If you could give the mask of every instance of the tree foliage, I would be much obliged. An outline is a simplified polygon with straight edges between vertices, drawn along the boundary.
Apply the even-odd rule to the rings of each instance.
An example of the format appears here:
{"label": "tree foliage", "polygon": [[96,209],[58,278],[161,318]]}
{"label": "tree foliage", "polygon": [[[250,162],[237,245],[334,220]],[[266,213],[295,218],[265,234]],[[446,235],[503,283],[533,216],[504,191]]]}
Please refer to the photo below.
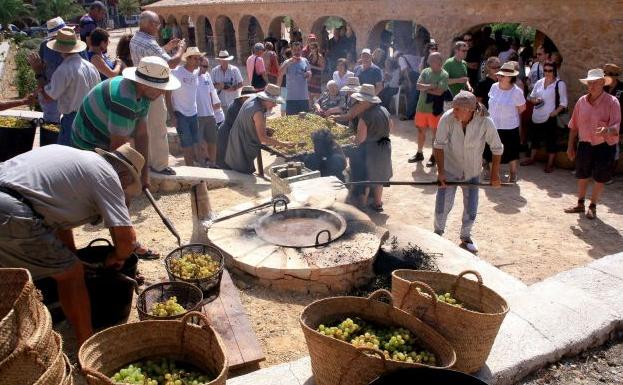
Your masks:
{"label": "tree foliage", "polygon": [[139,13],[140,9],[140,5],[139,0],[119,0],[117,7],[118,13],[122,16],[127,17]]}
{"label": "tree foliage", "polygon": [[5,27],[9,24],[21,19],[22,18],[30,16],[34,8],[29,4],[22,0],[0,0],[0,23]]}
{"label": "tree foliage", "polygon": [[60,16],[63,20],[68,21],[78,16],[82,15],[85,11],[82,6],[77,3],[76,0],[36,0],[36,17],[43,22],[55,17]]}

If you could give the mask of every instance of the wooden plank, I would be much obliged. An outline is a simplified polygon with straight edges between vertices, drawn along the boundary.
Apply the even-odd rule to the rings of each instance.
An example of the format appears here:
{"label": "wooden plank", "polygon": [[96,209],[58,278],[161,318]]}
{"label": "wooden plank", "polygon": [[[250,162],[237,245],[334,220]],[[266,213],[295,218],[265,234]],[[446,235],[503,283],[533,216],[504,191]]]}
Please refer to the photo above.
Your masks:
{"label": "wooden plank", "polygon": [[203,311],[209,319],[211,324],[220,335],[222,337],[228,357],[230,369],[235,369],[252,366],[257,366],[257,363],[265,359],[262,349],[256,336],[252,328],[249,320],[240,301],[238,290],[234,285],[228,272],[224,270],[221,283],[219,296],[213,301],[207,304],[203,307]]}

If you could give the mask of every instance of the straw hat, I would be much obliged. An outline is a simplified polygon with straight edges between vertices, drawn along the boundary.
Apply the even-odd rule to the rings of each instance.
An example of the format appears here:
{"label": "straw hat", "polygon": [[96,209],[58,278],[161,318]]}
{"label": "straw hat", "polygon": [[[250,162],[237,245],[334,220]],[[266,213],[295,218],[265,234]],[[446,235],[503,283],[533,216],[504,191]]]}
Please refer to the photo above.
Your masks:
{"label": "straw hat", "polygon": [[584,84],[587,85],[589,81],[593,81],[597,80],[604,79],[605,83],[606,86],[611,84],[612,80],[610,77],[606,77],[605,74],[604,70],[599,68],[597,69],[590,69],[587,74],[587,78],[579,79],[579,81]]}
{"label": "straw hat", "polygon": [[178,89],[181,85],[178,79],[173,76],[170,76],[170,69],[168,63],[162,58],[154,56],[148,56],[141,59],[137,67],[130,67],[123,70],[122,75],[124,78],[161,90],[173,90]]}
{"label": "straw hat", "polygon": [[277,86],[269,83],[262,92],[257,93],[257,97],[261,99],[273,102],[277,104],[281,104],[285,102],[281,96],[281,89]]}
{"label": "straw hat", "polygon": [[86,43],[78,39],[73,29],[69,27],[62,27],[56,34],[56,38],[47,42],[47,47],[57,52],[69,54],[70,53],[76,53],[84,51],[87,47]]}
{"label": "straw hat", "polygon": [[364,101],[376,104],[381,103],[381,100],[376,94],[375,86],[370,84],[364,84],[360,87],[359,91],[352,94],[351,97],[359,101]]}
{"label": "straw hat", "polygon": [[194,46],[190,47],[187,47],[182,59],[183,60],[185,61],[188,57],[193,56],[200,56],[200,57],[204,55],[204,53],[199,51],[198,47]]}
{"label": "straw hat", "polygon": [[241,90],[241,95],[237,97],[236,98],[236,99],[244,97],[249,97],[256,94],[257,93],[254,87],[252,86],[243,86]]}
{"label": "straw hat", "polygon": [[221,50],[216,58],[216,59],[230,61],[234,59],[234,56],[229,54],[227,50]]}
{"label": "straw hat", "polygon": [[604,72],[606,76],[612,79],[621,80],[621,76],[623,73],[623,69],[617,65],[615,64],[609,63],[604,65]]}
{"label": "straw hat", "polygon": [[64,21],[61,17],[56,17],[52,19],[51,19],[46,22],[47,36],[50,37],[56,36],[57,32],[61,29],[65,27],[66,27],[66,25]]}
{"label": "straw hat", "polygon": [[358,92],[359,90],[360,85],[359,78],[354,76],[352,76],[347,78],[347,80],[346,85],[341,88],[340,91],[345,92]]}
{"label": "straw hat", "polygon": [[124,189],[134,193],[140,193],[142,188],[141,175],[141,171],[145,163],[144,157],[127,143],[110,152],[99,148],[95,148],[94,151],[105,158],[112,158],[118,161],[127,167],[134,179],[132,184]]}
{"label": "straw hat", "polygon": [[497,75],[512,77],[518,76],[520,72],[516,70],[513,62],[507,62],[502,65],[500,69],[496,74]]}

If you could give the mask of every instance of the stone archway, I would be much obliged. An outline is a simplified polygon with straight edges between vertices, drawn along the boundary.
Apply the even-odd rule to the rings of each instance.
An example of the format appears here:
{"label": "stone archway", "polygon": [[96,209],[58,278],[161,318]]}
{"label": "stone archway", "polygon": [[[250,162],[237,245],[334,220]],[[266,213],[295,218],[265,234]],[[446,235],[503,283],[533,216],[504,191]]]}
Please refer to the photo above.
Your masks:
{"label": "stone archway", "polygon": [[425,45],[429,42],[432,37],[428,29],[424,26],[414,21],[408,20],[384,20],[377,23],[373,28],[368,37],[368,46],[372,49],[378,47],[388,52],[403,51],[414,51],[415,54],[421,55]]}
{"label": "stone archway", "polygon": [[212,25],[210,21],[207,17],[203,16],[198,16],[195,28],[196,32],[197,46],[201,51],[206,53],[209,57],[215,56],[215,40],[214,31]]}
{"label": "stone archway", "polygon": [[195,27],[194,21],[191,17],[187,15],[183,15],[181,18],[180,27],[182,36],[186,41],[187,47],[196,46]]}
{"label": "stone archway", "polygon": [[329,40],[335,35],[335,31],[339,29],[343,31],[349,28],[352,33],[352,43],[356,51],[356,35],[348,23],[344,18],[337,16],[324,16],[319,18],[312,24],[311,33],[315,34],[318,40],[321,50],[326,51],[328,50]]}
{"label": "stone archway", "polygon": [[291,17],[287,16],[276,16],[271,22],[269,26],[269,35],[279,40],[283,39],[284,40],[291,41],[293,37],[293,32],[297,31],[298,29],[295,22]]}
{"label": "stone archway", "polygon": [[[227,50],[230,55],[238,56],[236,40],[236,34],[233,23],[229,17],[223,15],[219,15],[216,21],[216,34],[217,38],[216,45],[217,50]],[[235,59],[240,60],[240,56]]]}
{"label": "stone archway", "polygon": [[239,25],[238,34],[238,41],[240,49],[240,54],[243,59],[252,53],[252,48],[255,43],[264,41],[264,33],[258,20],[255,16],[250,15],[246,15],[241,18]]}

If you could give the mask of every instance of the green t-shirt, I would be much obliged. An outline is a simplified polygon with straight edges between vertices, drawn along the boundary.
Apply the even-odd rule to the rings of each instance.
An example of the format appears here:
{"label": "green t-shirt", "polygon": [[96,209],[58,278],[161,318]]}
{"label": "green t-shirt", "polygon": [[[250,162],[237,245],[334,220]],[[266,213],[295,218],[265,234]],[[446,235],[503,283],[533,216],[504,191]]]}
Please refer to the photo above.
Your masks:
{"label": "green t-shirt", "polygon": [[[455,60],[453,56],[445,61],[443,68],[448,74],[450,79],[454,79],[468,76],[467,68],[467,64],[464,60],[458,61]],[[453,96],[457,94],[461,90],[466,88],[466,83],[457,83],[449,85],[449,88]]]}
{"label": "green t-shirt", "polygon": [[151,101],[145,97],[137,99],[136,84],[130,80],[117,76],[100,83],[91,90],[84,99],[74,121],[72,131],[72,146],[84,150],[93,150],[97,148],[108,150],[110,146],[110,136],[115,135],[133,137],[137,123],[142,119],[146,119]]}
{"label": "green t-shirt", "polygon": [[[422,71],[418,79],[418,83],[429,84],[433,85],[444,90],[448,90],[448,80],[449,76],[447,72],[443,69],[438,73],[433,72],[431,68],[429,67]],[[420,91],[416,111],[417,112],[433,113],[433,103],[426,103],[427,95],[427,91]]]}

